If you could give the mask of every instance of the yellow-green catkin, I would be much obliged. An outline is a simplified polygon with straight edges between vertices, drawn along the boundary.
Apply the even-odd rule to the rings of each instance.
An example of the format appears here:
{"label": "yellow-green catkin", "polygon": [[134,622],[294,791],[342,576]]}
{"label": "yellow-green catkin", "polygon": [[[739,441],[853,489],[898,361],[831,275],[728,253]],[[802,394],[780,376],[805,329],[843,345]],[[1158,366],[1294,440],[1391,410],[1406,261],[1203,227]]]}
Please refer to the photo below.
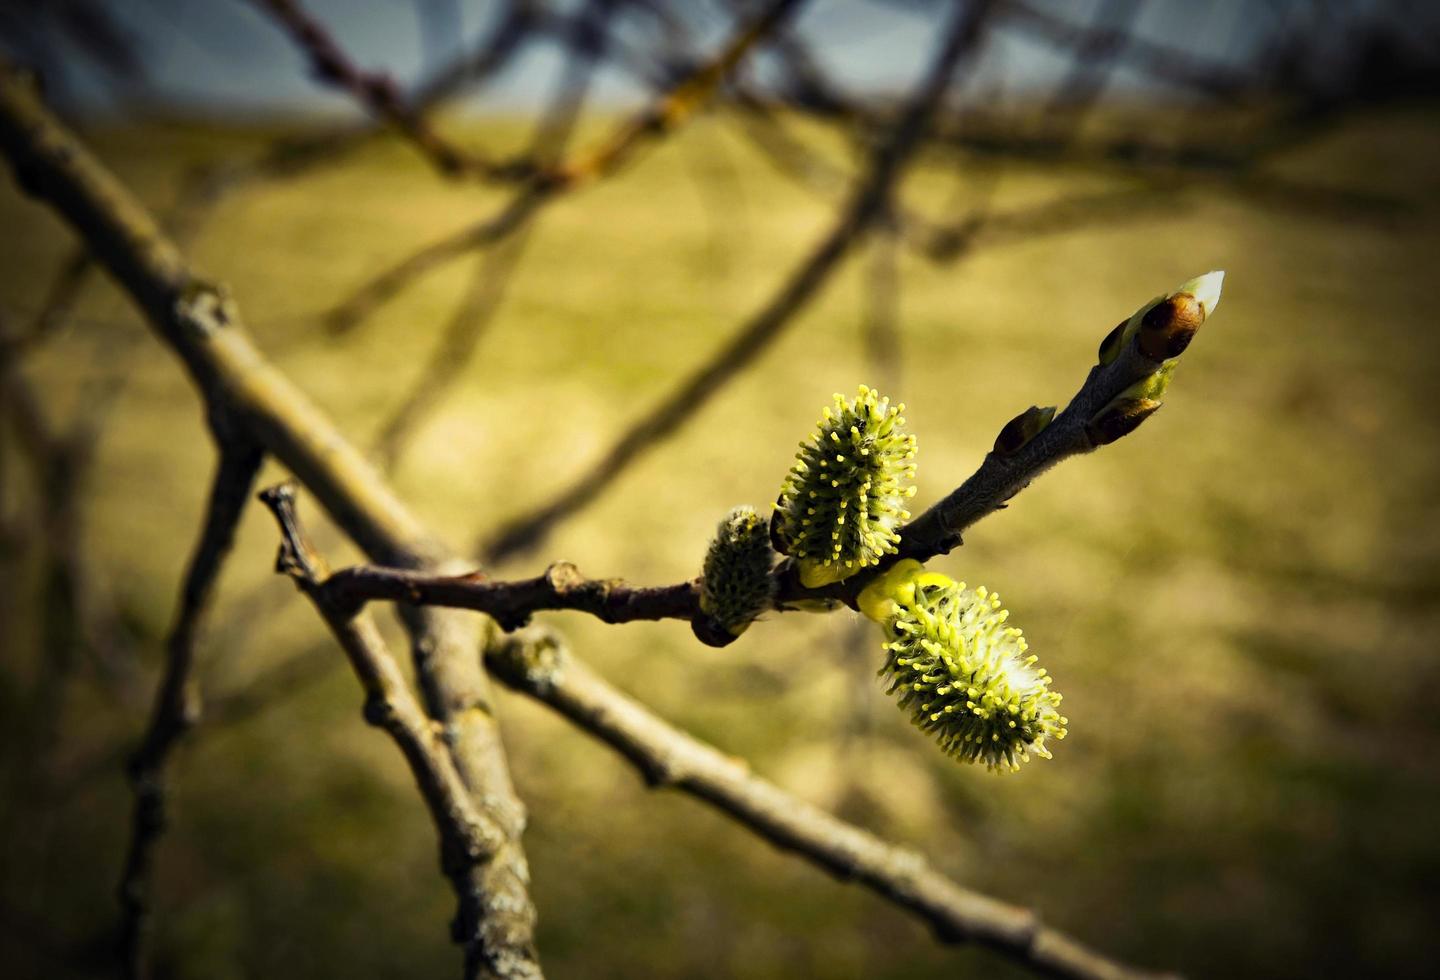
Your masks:
{"label": "yellow-green catkin", "polygon": [[1047,742],[1065,738],[1067,721],[1058,711],[1062,696],[1050,689],[1051,678],[1031,653],[1020,629],[1008,625],[1008,614],[997,595],[981,587],[971,590],[942,574],[925,571],[917,561],[902,560],[864,589],[858,599],[862,611],[884,628],[886,661],[879,674],[889,679],[889,689],[916,726],[932,735],[946,753],[961,761],[986,764],[987,769],[1014,771],[1032,755],[1051,758]]}
{"label": "yellow-green catkin", "polygon": [[782,486],[773,523],[775,545],[796,560],[802,584],[812,589],[843,580],[897,550],[898,529],[910,516],[904,505],[913,494],[915,439],[902,431],[904,405],[892,406],[874,390],[862,385],[856,397],[848,400],[836,393],[833,408],[826,408],[813,436],[801,445],[796,461]]}
{"label": "yellow-green catkin", "polygon": [[703,566],[700,597],[701,611],[732,636],[739,636],[762,613],[772,607],[776,586],[771,571],[776,556],[770,544],[767,525],[751,506],[741,506],[733,509],[720,523],[707,551]]}

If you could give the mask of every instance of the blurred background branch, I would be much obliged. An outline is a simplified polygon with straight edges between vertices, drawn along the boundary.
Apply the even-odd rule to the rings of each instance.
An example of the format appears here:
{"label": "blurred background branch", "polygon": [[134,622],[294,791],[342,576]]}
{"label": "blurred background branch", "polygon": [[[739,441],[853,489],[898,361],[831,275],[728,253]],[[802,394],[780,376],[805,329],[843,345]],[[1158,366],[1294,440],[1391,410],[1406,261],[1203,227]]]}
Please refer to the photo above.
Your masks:
{"label": "blurred background branch", "polygon": [[[0,53],[33,69],[44,97],[146,204],[142,209],[8,77],[4,130],[20,186],[57,201],[84,241],[0,194],[0,963],[9,975],[454,972],[432,930],[458,897],[468,971],[535,975],[538,943],[556,970],[594,975],[987,975],[1008,965],[904,941],[916,913],[942,937],[989,939],[1019,964],[1066,977],[1125,970],[930,870],[896,875],[885,838],[923,840],[938,869],[1026,904],[1125,958],[1226,975],[1406,973],[1434,945],[1419,921],[1433,851],[1398,816],[1437,799],[1435,780],[1392,750],[1433,746],[1434,456],[1423,394],[1436,363],[1424,324],[1424,257],[1433,251],[1437,18],[1424,4],[1043,0],[250,0],[200,9],[174,0],[0,3]],[[543,632],[506,640],[488,618],[415,606],[416,588],[511,591],[520,603],[488,608],[514,628],[537,610],[578,607],[604,620],[693,616],[695,563],[713,520],[739,499],[765,503],[795,435],[827,393],[863,380],[914,403],[929,499],[906,552],[955,568],[957,536],[1049,464],[1092,446],[1102,397],[1152,367],[1133,352],[1097,371],[1042,439],[1014,444],[1024,412],[991,444],[995,420],[1071,386],[1097,321],[1209,266],[1242,264],[1234,319],[1185,388],[1202,393],[1119,449],[1046,482],[964,550],[965,574],[1024,584],[1027,632],[1058,648],[1076,723],[1062,759],[1001,786],[936,761],[877,706],[872,663],[848,615],[773,617],[718,659],[672,623],[565,622],[602,671],[683,724],[669,727]],[[401,622],[352,620],[324,608],[363,682],[384,673],[403,756],[353,745],[353,684],[315,647],[313,615],[264,574],[274,532],[242,517],[260,453],[294,472],[331,517],[314,538],[383,581]],[[647,778],[698,796],[724,813],[716,824],[644,797],[553,737],[525,706],[536,699],[628,756]],[[193,401],[133,340],[117,276],[179,354],[210,413],[241,434],[204,502],[211,461]],[[478,536],[484,559],[503,566],[533,551],[676,586],[630,592],[570,564],[535,577],[455,578],[474,565],[437,541]],[[737,822],[895,901],[902,913],[830,893],[717,831]],[[250,346],[226,292],[191,271],[202,264],[234,282],[265,346],[347,432],[367,434],[368,460]],[[451,860],[472,811],[489,835],[482,860]],[[202,528],[178,608],[174,577],[192,512]],[[205,739],[183,739],[202,682],[208,697]],[[706,744],[724,744],[778,777],[760,782]],[[524,697],[496,704],[476,655]],[[123,877],[121,924],[95,882]],[[452,892],[429,869],[438,829]],[[199,635],[229,537],[234,558]],[[180,818],[159,847],[160,793]],[[518,844],[529,804],[536,875]]]}

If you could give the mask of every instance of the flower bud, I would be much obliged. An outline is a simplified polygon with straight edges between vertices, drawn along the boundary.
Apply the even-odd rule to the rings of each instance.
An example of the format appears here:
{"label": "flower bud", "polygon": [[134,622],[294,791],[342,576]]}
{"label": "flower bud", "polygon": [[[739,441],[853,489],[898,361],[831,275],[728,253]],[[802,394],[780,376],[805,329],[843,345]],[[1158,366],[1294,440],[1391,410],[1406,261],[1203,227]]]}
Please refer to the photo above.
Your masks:
{"label": "flower bud", "polygon": [[1199,328],[1218,306],[1225,275],[1223,271],[1214,271],[1188,281],[1168,295],[1151,300],[1109,334],[1100,345],[1099,361],[1102,366],[1114,362],[1131,338],[1136,338],[1140,351],[1153,361],[1163,361],[1179,356],[1188,346]]}
{"label": "flower bud", "polygon": [[[775,592],[775,582],[771,572],[775,555],[770,545],[766,526],[753,507],[741,506],[734,509],[721,521],[709,546],[704,562],[699,603],[702,614],[712,622],[703,625],[712,635],[722,630],[732,638],[743,633],[753,620],[772,606]],[[708,643],[712,642],[697,628],[695,633]]]}
{"label": "flower bud", "polygon": [[916,490],[909,482],[914,476],[915,438],[901,431],[903,406],[892,406],[871,389],[862,385],[857,396],[849,401],[837,393],[834,407],[825,409],[814,436],[801,444],[795,463],[782,486],[772,523],[772,542],[796,560],[802,584],[811,589],[842,580],[897,550],[898,527],[911,516],[903,505]]}
{"label": "flower bud", "polygon": [[1032,406],[1008,422],[1001,430],[992,449],[997,455],[1004,456],[1012,455],[1029,442],[1049,425],[1056,413],[1056,406],[1042,407]]}
{"label": "flower bud", "polygon": [[1156,400],[1144,398],[1127,398],[1121,397],[1114,400],[1092,418],[1086,426],[1086,434],[1092,446],[1097,448],[1114,442],[1132,432],[1163,404]]}
{"label": "flower bud", "polygon": [[1205,319],[1204,307],[1192,293],[1180,292],[1168,297],[1152,308],[1142,317],[1138,334],[1138,343],[1141,351],[1152,360],[1161,361],[1178,356],[1186,349]]}

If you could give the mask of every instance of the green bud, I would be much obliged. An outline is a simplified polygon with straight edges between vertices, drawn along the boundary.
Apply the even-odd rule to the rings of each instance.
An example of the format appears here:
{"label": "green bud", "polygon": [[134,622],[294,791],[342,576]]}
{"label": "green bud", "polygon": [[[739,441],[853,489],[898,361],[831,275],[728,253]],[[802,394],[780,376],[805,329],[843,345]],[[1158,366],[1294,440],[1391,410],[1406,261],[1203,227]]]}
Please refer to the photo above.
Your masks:
{"label": "green bud", "polygon": [[1173,358],[1162,363],[1158,370],[1126,389],[1117,399],[1147,399],[1155,401],[1161,401],[1168,388],[1178,362]]}
{"label": "green bud", "polygon": [[772,607],[775,591],[775,582],[771,573],[775,556],[770,546],[766,524],[751,506],[741,506],[732,510],[719,524],[704,561],[699,604],[702,612],[712,622],[706,625],[713,634],[717,626],[731,637],[739,636],[761,614]]}
{"label": "green bud", "polygon": [[1093,447],[1107,445],[1132,432],[1163,404],[1162,399],[1168,388],[1178,362],[1175,358],[1162,363],[1159,369],[1133,384],[1118,395],[1090,420],[1086,427],[1087,435]]}
{"label": "green bud", "polygon": [[796,560],[802,584],[811,589],[842,580],[897,550],[898,528],[911,516],[903,505],[913,494],[915,439],[901,430],[903,405],[893,407],[870,388],[863,386],[851,401],[836,393],[834,408],[826,408],[813,437],[801,444],[795,463],[783,484],[772,522],[772,539],[779,548]]}
{"label": "green bud", "polygon": [[1050,689],[1051,677],[1037,663],[1019,629],[1007,625],[1008,615],[997,596],[982,587],[971,590],[941,574],[925,571],[917,561],[901,560],[862,592],[858,600],[862,612],[881,623],[886,635],[886,662],[879,673],[889,679],[889,689],[918,728],[931,734],[947,753],[963,762],[983,762],[989,770],[1015,770],[1032,755],[1051,758],[1046,742],[1065,738],[1068,720],[1058,712],[1061,696]]}

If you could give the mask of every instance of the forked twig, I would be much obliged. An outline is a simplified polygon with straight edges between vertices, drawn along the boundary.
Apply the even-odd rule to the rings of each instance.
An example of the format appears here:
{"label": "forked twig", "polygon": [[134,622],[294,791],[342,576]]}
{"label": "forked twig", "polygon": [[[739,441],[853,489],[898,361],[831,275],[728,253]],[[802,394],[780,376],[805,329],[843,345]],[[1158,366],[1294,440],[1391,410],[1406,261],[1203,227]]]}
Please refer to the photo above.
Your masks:
{"label": "forked twig", "polygon": [[507,833],[476,807],[444,739],[443,727],[432,722],[415,697],[370,615],[335,607],[321,587],[329,573],[326,564],[306,539],[295,513],[295,484],[287,483],[263,491],[260,496],[280,526],[282,541],[276,569],[289,576],[312,603],[335,635],[365,693],[364,719],[389,735],[405,757],[431,815],[440,840],[442,869],[451,882],[460,904],[454,936],[466,945],[467,976],[478,975],[483,964],[488,964],[487,974],[519,976],[496,968],[506,955],[488,944],[486,904],[490,897],[484,868],[507,841]]}

